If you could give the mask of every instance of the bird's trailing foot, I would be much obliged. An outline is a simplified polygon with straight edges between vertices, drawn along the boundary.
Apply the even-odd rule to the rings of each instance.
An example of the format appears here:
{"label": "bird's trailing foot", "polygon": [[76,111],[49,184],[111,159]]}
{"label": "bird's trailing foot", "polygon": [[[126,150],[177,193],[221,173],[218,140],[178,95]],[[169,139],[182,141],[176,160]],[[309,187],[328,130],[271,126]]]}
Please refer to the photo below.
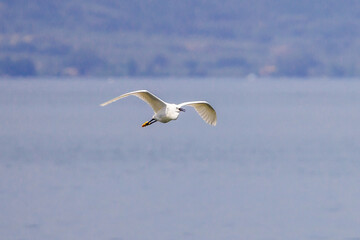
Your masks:
{"label": "bird's trailing foot", "polygon": [[153,123],[157,121],[158,120],[152,119],[151,120],[146,122],[143,124],[142,123],[142,127],[145,127],[152,124]]}
{"label": "bird's trailing foot", "polygon": [[142,127],[146,127],[146,126],[150,125],[149,122],[150,121],[146,121],[143,125],[142,123]]}

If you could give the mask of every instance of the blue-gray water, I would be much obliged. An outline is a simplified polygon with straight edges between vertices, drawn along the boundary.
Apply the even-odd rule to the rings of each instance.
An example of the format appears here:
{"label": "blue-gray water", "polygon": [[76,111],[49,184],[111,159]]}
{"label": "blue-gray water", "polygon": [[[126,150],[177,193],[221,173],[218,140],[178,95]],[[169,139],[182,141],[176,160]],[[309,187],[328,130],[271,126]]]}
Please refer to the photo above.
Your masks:
{"label": "blue-gray water", "polygon": [[[198,240],[225,239],[237,240],[280,239],[351,240],[360,239],[360,81],[323,81],[319,80],[297,81],[266,80],[261,81],[179,80],[98,81],[94,80],[35,80],[0,81],[0,239],[17,240],[37,239],[44,240],[68,239],[145,240],[194,239]],[[180,102],[194,100],[208,100],[218,112],[218,126],[207,126],[191,107],[175,121],[167,124],[156,123],[143,129],[140,125],[151,118],[152,110],[138,98],[130,97],[102,108],[99,104],[123,93],[138,89],[149,89],[168,102]]]}

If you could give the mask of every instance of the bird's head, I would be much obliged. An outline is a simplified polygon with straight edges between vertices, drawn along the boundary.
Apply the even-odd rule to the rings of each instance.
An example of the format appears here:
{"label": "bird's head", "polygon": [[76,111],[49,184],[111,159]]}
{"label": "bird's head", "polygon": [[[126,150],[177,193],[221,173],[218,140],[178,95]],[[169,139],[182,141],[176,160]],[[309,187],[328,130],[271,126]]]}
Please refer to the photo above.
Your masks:
{"label": "bird's head", "polygon": [[183,108],[179,107],[178,107],[176,108],[178,112],[182,111],[183,112],[187,111]]}

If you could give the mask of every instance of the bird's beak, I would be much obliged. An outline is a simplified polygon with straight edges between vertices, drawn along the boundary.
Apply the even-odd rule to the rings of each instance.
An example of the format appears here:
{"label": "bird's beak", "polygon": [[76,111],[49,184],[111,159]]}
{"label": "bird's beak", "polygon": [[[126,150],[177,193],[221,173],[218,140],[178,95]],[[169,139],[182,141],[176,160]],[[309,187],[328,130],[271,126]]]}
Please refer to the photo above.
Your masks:
{"label": "bird's beak", "polygon": [[185,112],[187,111],[183,108],[179,108],[180,111]]}
{"label": "bird's beak", "polygon": [[146,127],[146,126],[150,125],[148,121],[146,122],[143,124],[142,123],[142,127]]}

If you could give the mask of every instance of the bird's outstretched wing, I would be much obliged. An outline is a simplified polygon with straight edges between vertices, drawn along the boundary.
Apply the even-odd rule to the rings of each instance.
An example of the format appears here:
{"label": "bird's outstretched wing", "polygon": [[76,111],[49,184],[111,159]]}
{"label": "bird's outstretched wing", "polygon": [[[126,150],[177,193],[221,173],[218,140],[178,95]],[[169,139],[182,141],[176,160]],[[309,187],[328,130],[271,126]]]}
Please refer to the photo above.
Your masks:
{"label": "bird's outstretched wing", "polygon": [[211,125],[215,126],[217,122],[217,119],[216,112],[213,108],[208,102],[204,101],[194,101],[190,102],[186,102],[179,104],[180,107],[185,106],[190,106],[194,107],[197,112],[202,118],[205,122]]}
{"label": "bird's outstretched wing", "polygon": [[100,106],[105,106],[118,100],[122,98],[124,98],[128,96],[133,95],[141,99],[147,103],[151,106],[155,113],[161,109],[166,106],[166,103],[162,100],[148,91],[146,90],[140,90],[136,91],[130,92],[119,96],[104,103],[100,104]]}

